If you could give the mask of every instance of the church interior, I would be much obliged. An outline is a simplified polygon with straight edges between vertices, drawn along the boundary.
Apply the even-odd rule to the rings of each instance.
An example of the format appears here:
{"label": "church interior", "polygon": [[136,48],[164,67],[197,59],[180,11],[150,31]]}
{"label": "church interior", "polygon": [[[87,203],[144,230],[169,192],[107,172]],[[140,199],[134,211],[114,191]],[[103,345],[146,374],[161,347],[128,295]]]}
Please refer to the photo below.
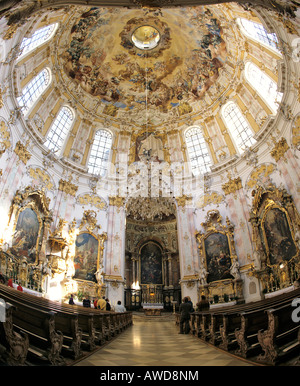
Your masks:
{"label": "church interior", "polygon": [[[64,364],[62,350],[72,354],[75,361],[120,334],[120,340],[136,325],[170,321],[176,338],[185,340],[186,336],[177,336],[180,323],[180,304],[188,296],[194,308],[190,321],[191,348],[201,340],[210,344],[206,349],[215,350],[214,345],[228,353],[236,342],[235,353],[245,361],[256,349],[259,364],[278,365],[286,355],[292,365],[300,365],[300,333],[300,210],[300,2],[277,0],[222,1],[204,0],[95,0],[87,2],[80,0],[0,0],[0,271],[1,275],[0,294],[0,322],[0,363],[26,364],[31,352],[51,365]],[[87,297],[91,303],[103,297],[108,298],[113,311],[102,313],[97,309],[81,307]],[[196,309],[203,295],[211,306],[206,314]],[[108,359],[108,365],[127,364],[125,352],[123,361]],[[120,300],[127,312],[113,312]],[[72,294],[76,309],[76,316],[68,302]]]}

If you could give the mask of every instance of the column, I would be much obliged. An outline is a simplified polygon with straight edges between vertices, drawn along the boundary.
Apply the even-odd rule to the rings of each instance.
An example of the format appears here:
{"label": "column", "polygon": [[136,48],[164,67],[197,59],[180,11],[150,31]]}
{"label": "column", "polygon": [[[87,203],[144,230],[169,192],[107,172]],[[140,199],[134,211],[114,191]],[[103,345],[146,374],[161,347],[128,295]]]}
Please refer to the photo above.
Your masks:
{"label": "column", "polygon": [[136,283],[136,277],[135,262],[136,261],[135,257],[133,257],[131,258],[132,262],[132,284],[135,283]]}
{"label": "column", "polygon": [[124,305],[124,280],[125,258],[125,222],[126,218],[124,206],[124,198],[116,196],[117,197],[109,197],[108,221],[107,228],[107,247],[104,265],[104,280],[107,290],[107,294],[106,294],[114,306],[119,299]]}
{"label": "column", "polygon": [[194,222],[193,209],[190,198],[186,196],[176,197],[177,205],[177,215],[178,237],[178,241],[180,265],[182,297],[186,296],[190,296],[194,304],[197,302],[197,283],[199,267],[199,260],[195,232],[196,231]]}

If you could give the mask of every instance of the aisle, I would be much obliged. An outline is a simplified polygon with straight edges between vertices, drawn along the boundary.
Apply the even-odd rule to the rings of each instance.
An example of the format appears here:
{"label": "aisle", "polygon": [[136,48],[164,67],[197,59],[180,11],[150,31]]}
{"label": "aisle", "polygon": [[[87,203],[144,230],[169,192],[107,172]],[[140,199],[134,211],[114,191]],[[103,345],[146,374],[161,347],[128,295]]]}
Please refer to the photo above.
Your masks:
{"label": "aisle", "polygon": [[244,366],[250,365],[248,363],[232,356],[206,344],[191,335],[184,335],[178,334],[179,329],[175,326],[174,317],[171,315],[163,317],[149,317],[133,315],[133,326],[129,328],[118,337],[95,353],[78,363],[74,366],[177,366]]}

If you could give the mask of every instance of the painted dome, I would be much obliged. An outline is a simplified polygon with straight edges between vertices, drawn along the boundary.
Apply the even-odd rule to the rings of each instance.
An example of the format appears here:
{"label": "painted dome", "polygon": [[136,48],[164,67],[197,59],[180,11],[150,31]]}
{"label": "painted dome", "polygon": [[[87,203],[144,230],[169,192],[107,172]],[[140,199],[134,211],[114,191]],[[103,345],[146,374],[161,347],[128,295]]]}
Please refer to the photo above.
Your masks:
{"label": "painted dome", "polygon": [[[239,59],[238,41],[235,37],[234,29],[221,8],[216,7],[212,9],[201,6],[191,8],[164,10],[155,14],[139,10],[92,8],[85,12],[73,15],[60,37],[57,53],[57,61],[63,69],[61,77],[69,92],[78,99],[78,94],[81,90],[79,101],[86,107],[89,100],[88,95],[93,97],[96,114],[120,118],[128,123],[143,126],[145,122],[145,103],[151,113],[149,124],[156,126],[174,119],[179,119],[187,114],[197,115],[213,105],[229,86],[235,71],[234,67]],[[230,34],[230,59],[227,40]]]}

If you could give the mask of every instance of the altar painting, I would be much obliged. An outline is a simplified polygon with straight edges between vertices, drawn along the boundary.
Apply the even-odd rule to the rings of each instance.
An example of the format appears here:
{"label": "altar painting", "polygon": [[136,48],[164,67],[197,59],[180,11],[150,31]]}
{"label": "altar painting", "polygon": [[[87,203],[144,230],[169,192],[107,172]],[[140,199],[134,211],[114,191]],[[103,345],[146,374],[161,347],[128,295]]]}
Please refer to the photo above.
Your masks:
{"label": "altar painting", "polygon": [[28,263],[35,263],[37,255],[38,249],[38,240],[40,229],[40,225],[37,214],[32,208],[26,208],[20,212],[18,218],[17,223],[14,234],[12,244],[12,252],[20,259],[24,257],[27,258]]}
{"label": "altar painting", "polygon": [[227,236],[222,233],[217,232],[211,234],[207,237],[206,237],[204,242],[207,267],[208,275],[207,282],[212,282],[226,279],[233,278],[230,272],[231,262],[229,245]]}
{"label": "altar painting", "polygon": [[75,273],[74,278],[77,279],[92,281],[97,282],[95,276],[95,272],[97,271],[98,251],[98,247],[99,243],[96,237],[89,233],[82,233],[77,236],[75,244],[75,252],[74,263]]}
{"label": "altar painting", "polygon": [[162,252],[159,246],[154,243],[149,243],[142,247],[140,252],[141,268],[141,284],[162,284]]}
{"label": "altar painting", "polygon": [[288,261],[297,254],[297,250],[290,230],[289,223],[287,218],[286,213],[278,208],[272,208],[266,212],[265,216],[262,222],[262,230],[263,230],[267,253],[269,257],[269,261],[270,265],[278,264],[282,261]]}

